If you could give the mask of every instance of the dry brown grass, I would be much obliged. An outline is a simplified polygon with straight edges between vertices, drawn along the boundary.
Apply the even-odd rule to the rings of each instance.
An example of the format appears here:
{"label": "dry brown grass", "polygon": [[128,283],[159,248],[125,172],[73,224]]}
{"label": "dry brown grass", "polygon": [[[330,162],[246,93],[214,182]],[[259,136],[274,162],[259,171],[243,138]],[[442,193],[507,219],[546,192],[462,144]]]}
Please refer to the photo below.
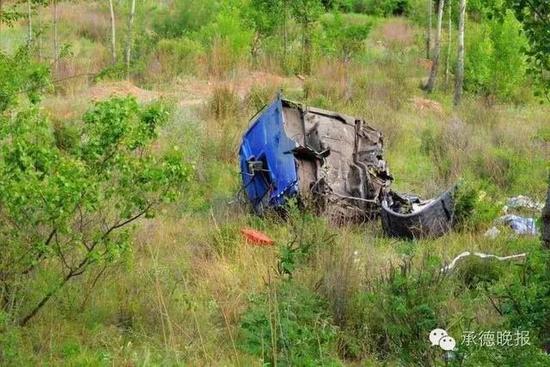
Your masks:
{"label": "dry brown grass", "polygon": [[[73,27],[78,37],[86,38],[98,42],[102,42],[110,38],[110,19],[107,11],[107,7],[103,8],[99,3],[92,1],[86,4],[81,3],[59,2],[58,7],[58,16],[60,21],[68,24]],[[51,7],[49,10],[51,15]]]}

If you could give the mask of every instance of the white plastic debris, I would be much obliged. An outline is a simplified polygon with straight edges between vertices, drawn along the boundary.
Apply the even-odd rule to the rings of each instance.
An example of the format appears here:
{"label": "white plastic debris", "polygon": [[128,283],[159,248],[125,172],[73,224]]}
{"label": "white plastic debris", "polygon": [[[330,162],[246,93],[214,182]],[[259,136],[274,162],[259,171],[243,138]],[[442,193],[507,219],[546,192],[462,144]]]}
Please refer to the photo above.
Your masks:
{"label": "white plastic debris", "polygon": [[493,226],[485,232],[484,236],[489,238],[491,239],[495,239],[500,233],[501,232],[497,227]]}
{"label": "white plastic debris", "polygon": [[484,259],[492,258],[501,261],[511,260],[526,257],[527,253],[523,253],[507,256],[499,256],[492,254],[488,254],[476,252],[472,253],[468,251],[464,251],[453,259],[449,265],[447,265],[441,269],[441,272],[446,272],[452,270],[456,265],[459,260],[465,257],[472,256],[472,255]]}
{"label": "white plastic debris", "polygon": [[527,209],[537,211],[541,211],[544,205],[542,202],[537,202],[526,196],[520,195],[518,196],[512,197],[507,200],[506,204],[503,209],[505,214],[508,213],[508,209]]}
{"label": "white plastic debris", "polygon": [[510,227],[515,233],[520,234],[537,235],[538,233],[537,229],[535,225],[535,219],[527,217],[523,217],[516,215],[511,214],[507,214],[499,218],[498,222],[506,225]]}

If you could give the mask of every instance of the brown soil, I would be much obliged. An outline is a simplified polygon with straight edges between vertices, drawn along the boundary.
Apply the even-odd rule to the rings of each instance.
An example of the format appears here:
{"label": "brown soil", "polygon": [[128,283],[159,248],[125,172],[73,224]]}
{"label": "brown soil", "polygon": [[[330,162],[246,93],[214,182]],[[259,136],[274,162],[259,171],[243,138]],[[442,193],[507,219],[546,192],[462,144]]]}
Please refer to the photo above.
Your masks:
{"label": "brown soil", "polygon": [[428,112],[434,112],[439,114],[443,114],[443,110],[442,106],[438,102],[428,99],[421,97],[414,97],[410,99],[415,109],[415,110],[421,112],[421,111]]}
{"label": "brown soil", "polygon": [[98,101],[106,99],[113,96],[125,96],[130,95],[135,97],[140,102],[149,102],[159,98],[160,94],[157,92],[142,89],[127,81],[117,81],[115,82],[109,82],[96,85],[87,90],[86,93],[92,101]]}

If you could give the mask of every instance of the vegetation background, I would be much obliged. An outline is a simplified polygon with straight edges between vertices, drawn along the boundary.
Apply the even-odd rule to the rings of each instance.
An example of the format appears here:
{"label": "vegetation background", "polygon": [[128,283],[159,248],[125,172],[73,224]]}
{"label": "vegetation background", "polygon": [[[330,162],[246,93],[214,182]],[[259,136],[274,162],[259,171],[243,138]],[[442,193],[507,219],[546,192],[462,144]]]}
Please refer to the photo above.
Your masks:
{"label": "vegetation background", "polygon": [[[548,186],[550,143],[548,3],[542,1],[482,0],[470,0],[465,9],[464,93],[456,100],[460,8],[466,1],[386,0],[128,0],[92,1],[2,0],[0,4],[0,365],[135,366],[419,366],[548,366],[550,339],[550,255],[537,236],[520,236],[505,228],[493,239],[484,235],[498,218],[508,197],[523,194],[543,202]],[[396,190],[432,196],[459,181],[458,226],[439,239],[408,241],[386,238],[378,222],[337,226],[289,202],[287,218],[253,216],[242,199],[236,155],[240,139],[251,116],[281,90],[291,99],[364,118],[385,134],[386,155]],[[461,338],[466,331],[528,331],[530,345],[503,347],[465,345]],[[502,255],[527,252],[525,260],[506,262],[465,259],[452,273],[442,274],[440,268],[463,251],[478,251]],[[427,341],[430,329],[444,327],[459,343],[451,361]],[[253,247],[239,235],[242,227],[256,227],[275,239],[275,247]],[[429,74],[436,73],[432,87],[426,88]]]}

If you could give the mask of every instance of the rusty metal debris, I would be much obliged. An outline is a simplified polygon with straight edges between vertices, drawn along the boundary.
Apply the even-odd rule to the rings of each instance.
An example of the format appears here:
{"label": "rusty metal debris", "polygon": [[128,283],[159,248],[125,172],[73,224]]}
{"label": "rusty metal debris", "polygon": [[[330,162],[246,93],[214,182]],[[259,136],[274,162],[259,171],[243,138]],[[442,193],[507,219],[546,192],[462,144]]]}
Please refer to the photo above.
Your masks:
{"label": "rusty metal debris", "polygon": [[[390,190],[392,179],[384,157],[383,134],[367,124],[365,120],[326,110],[307,106],[283,98],[279,96],[252,119],[250,127],[243,137],[239,153],[241,172],[244,190],[256,213],[261,214],[268,208],[281,208],[289,197],[297,197],[301,203],[310,204],[321,214],[327,216],[336,223],[372,219],[379,216],[382,209],[385,228],[389,235],[404,237],[421,237],[425,235],[439,235],[448,230],[452,221],[452,200],[450,191],[443,202],[444,212],[441,206],[441,198],[434,200],[433,204],[413,201]],[[418,230],[401,231],[402,226],[419,225]],[[437,219],[422,225],[423,218],[428,217]],[[402,224],[404,215],[414,219]],[[400,210],[395,210],[398,197],[401,201]],[[444,218],[434,218],[443,214]],[[438,228],[430,228],[437,223]]]}

